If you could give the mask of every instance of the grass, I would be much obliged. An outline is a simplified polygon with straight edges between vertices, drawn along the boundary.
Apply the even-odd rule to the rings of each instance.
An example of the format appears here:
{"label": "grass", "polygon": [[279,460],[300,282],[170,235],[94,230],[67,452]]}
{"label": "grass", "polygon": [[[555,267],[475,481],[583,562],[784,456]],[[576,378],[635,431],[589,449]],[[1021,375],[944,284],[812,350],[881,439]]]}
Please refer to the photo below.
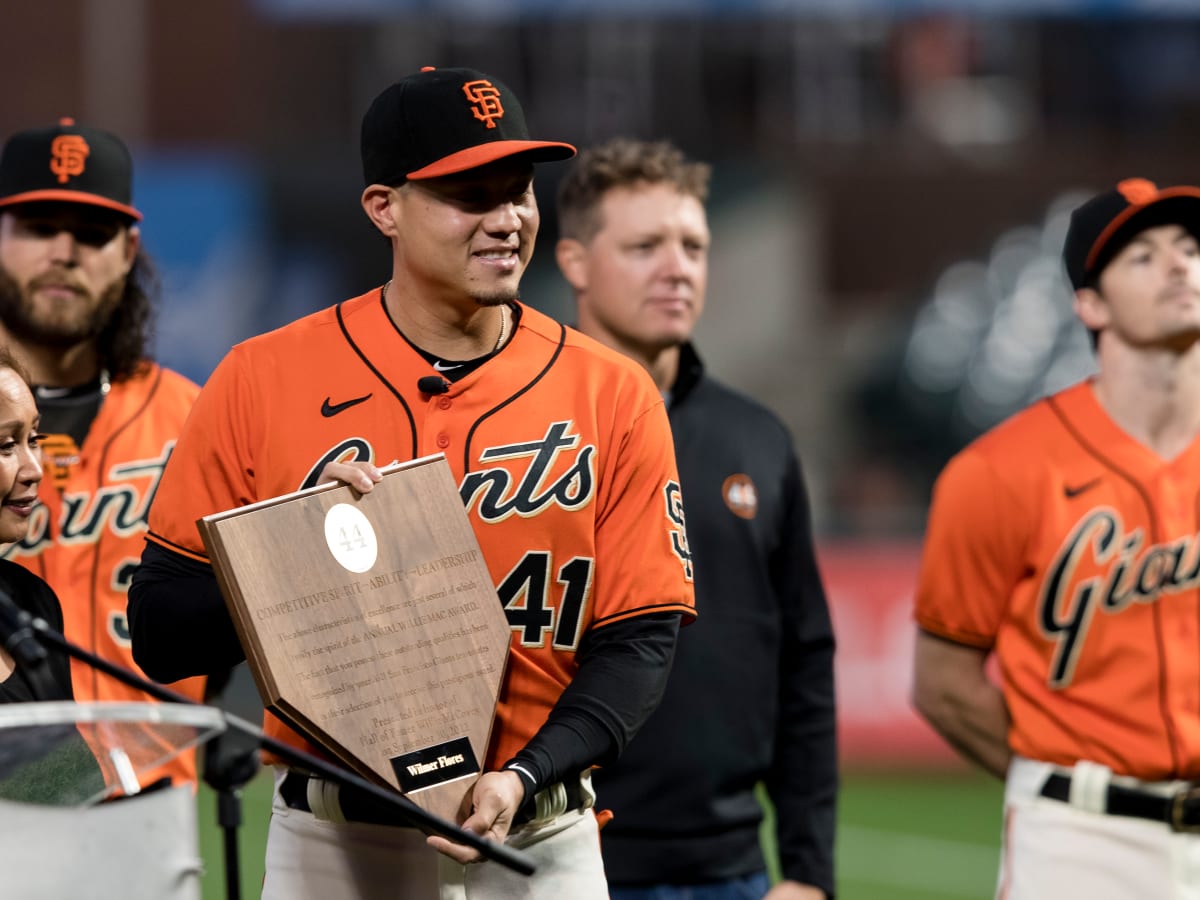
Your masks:
{"label": "grass", "polygon": [[[846,772],[843,777],[839,806],[836,864],[839,900],[985,900],[992,897],[997,869],[1003,787],[999,781],[975,772],[936,774]],[[262,773],[249,783],[243,795],[243,824],[239,831],[240,886],[243,900],[259,897],[271,786],[269,773]],[[226,900],[222,833],[216,825],[216,799],[212,791],[202,786],[199,796],[201,852],[206,864],[203,888],[203,900]],[[774,852],[768,841],[768,856]]]}
{"label": "grass", "polygon": [[[264,866],[265,841],[271,801],[272,786],[271,771],[264,770],[248,783],[241,796],[242,824],[238,831],[238,845],[239,881],[242,900],[256,900],[260,897]],[[217,795],[206,785],[201,785],[198,795],[200,851],[206,865],[202,880],[202,900],[227,900],[226,875],[224,860],[224,835],[217,823]]]}
{"label": "grass", "polygon": [[839,900],[986,900],[993,896],[999,859],[1003,784],[995,778],[974,772],[943,775],[846,774],[840,796],[836,855]]}

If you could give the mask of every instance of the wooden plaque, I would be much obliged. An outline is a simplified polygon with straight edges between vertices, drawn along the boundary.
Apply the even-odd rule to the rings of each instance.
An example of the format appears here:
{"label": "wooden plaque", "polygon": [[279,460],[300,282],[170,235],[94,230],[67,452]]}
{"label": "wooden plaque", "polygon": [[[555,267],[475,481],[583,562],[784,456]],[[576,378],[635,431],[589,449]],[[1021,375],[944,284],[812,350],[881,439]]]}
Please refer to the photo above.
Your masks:
{"label": "wooden plaque", "polygon": [[447,462],[441,454],[386,468],[383,480],[367,495],[335,482],[203,518],[197,522],[265,706],[363,777],[399,790],[427,811],[453,821],[482,769],[509,647],[510,629]]}

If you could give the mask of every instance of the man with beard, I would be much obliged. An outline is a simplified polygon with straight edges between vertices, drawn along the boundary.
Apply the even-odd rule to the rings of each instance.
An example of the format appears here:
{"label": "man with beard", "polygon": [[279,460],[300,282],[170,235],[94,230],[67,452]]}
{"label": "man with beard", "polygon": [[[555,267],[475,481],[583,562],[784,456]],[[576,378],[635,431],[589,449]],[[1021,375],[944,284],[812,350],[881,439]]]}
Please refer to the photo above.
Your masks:
{"label": "man with beard", "polygon": [[[26,538],[5,548],[3,555],[38,574],[53,587],[63,603],[65,637],[111,662],[135,669],[125,612],[128,586],[142,550],[148,507],[176,438],[199,390],[191,381],[152,362],[146,354],[153,308],[147,290],[149,263],[140,246],[140,212],[131,205],[132,160],[122,140],[107,132],[62,119],[56,126],[20,132],[8,139],[0,156],[0,338],[30,373],[42,425],[45,475]],[[75,661],[71,664],[75,698],[80,701],[147,701],[151,698]],[[140,776],[144,784],[168,774],[175,781],[196,779],[194,752]],[[173,687],[198,700],[203,695],[204,679],[194,678]]]}

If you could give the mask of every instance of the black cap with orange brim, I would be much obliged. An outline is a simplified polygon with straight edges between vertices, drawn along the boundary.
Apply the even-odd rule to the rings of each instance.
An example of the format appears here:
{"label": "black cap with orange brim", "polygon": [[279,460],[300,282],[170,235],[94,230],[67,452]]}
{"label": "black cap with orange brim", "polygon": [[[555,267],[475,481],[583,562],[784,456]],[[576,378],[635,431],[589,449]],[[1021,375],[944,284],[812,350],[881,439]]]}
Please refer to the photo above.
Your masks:
{"label": "black cap with orange brim", "polygon": [[77,125],[73,119],[63,117],[56,126],[19,132],[10,137],[0,155],[0,208],[23,203],[52,201],[85,204],[115,211],[134,221],[142,220],[142,214],[132,206],[132,158],[124,143],[114,135],[101,129]]}
{"label": "black cap with orange brim", "polygon": [[1076,209],[1072,214],[1064,246],[1063,257],[1072,286],[1076,289],[1093,286],[1105,266],[1140,232],[1158,225],[1179,224],[1200,238],[1200,187],[1178,186],[1159,188],[1154,182],[1141,178],[1122,180],[1115,188],[1097,195]]}
{"label": "black cap with orange brim", "polygon": [[470,170],[510,156],[523,155],[535,162],[562,160],[575,156],[575,148],[568,143],[531,140],[520,104],[515,95],[500,81],[470,68],[425,68],[386,88],[374,101],[363,118],[361,134],[361,152],[365,183],[396,186],[407,180],[428,179]]}

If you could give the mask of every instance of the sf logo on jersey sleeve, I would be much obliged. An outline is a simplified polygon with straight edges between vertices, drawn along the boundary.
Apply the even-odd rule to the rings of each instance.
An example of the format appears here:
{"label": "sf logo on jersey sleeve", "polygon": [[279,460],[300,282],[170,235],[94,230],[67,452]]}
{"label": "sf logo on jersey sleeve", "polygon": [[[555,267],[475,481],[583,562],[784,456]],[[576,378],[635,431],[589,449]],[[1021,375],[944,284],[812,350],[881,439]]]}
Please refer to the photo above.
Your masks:
{"label": "sf logo on jersey sleeve", "polygon": [[669,533],[672,548],[682,565],[687,582],[693,582],[693,566],[692,555],[687,541],[685,521],[680,485],[673,481],[667,483],[664,489],[667,517],[670,524]]}

